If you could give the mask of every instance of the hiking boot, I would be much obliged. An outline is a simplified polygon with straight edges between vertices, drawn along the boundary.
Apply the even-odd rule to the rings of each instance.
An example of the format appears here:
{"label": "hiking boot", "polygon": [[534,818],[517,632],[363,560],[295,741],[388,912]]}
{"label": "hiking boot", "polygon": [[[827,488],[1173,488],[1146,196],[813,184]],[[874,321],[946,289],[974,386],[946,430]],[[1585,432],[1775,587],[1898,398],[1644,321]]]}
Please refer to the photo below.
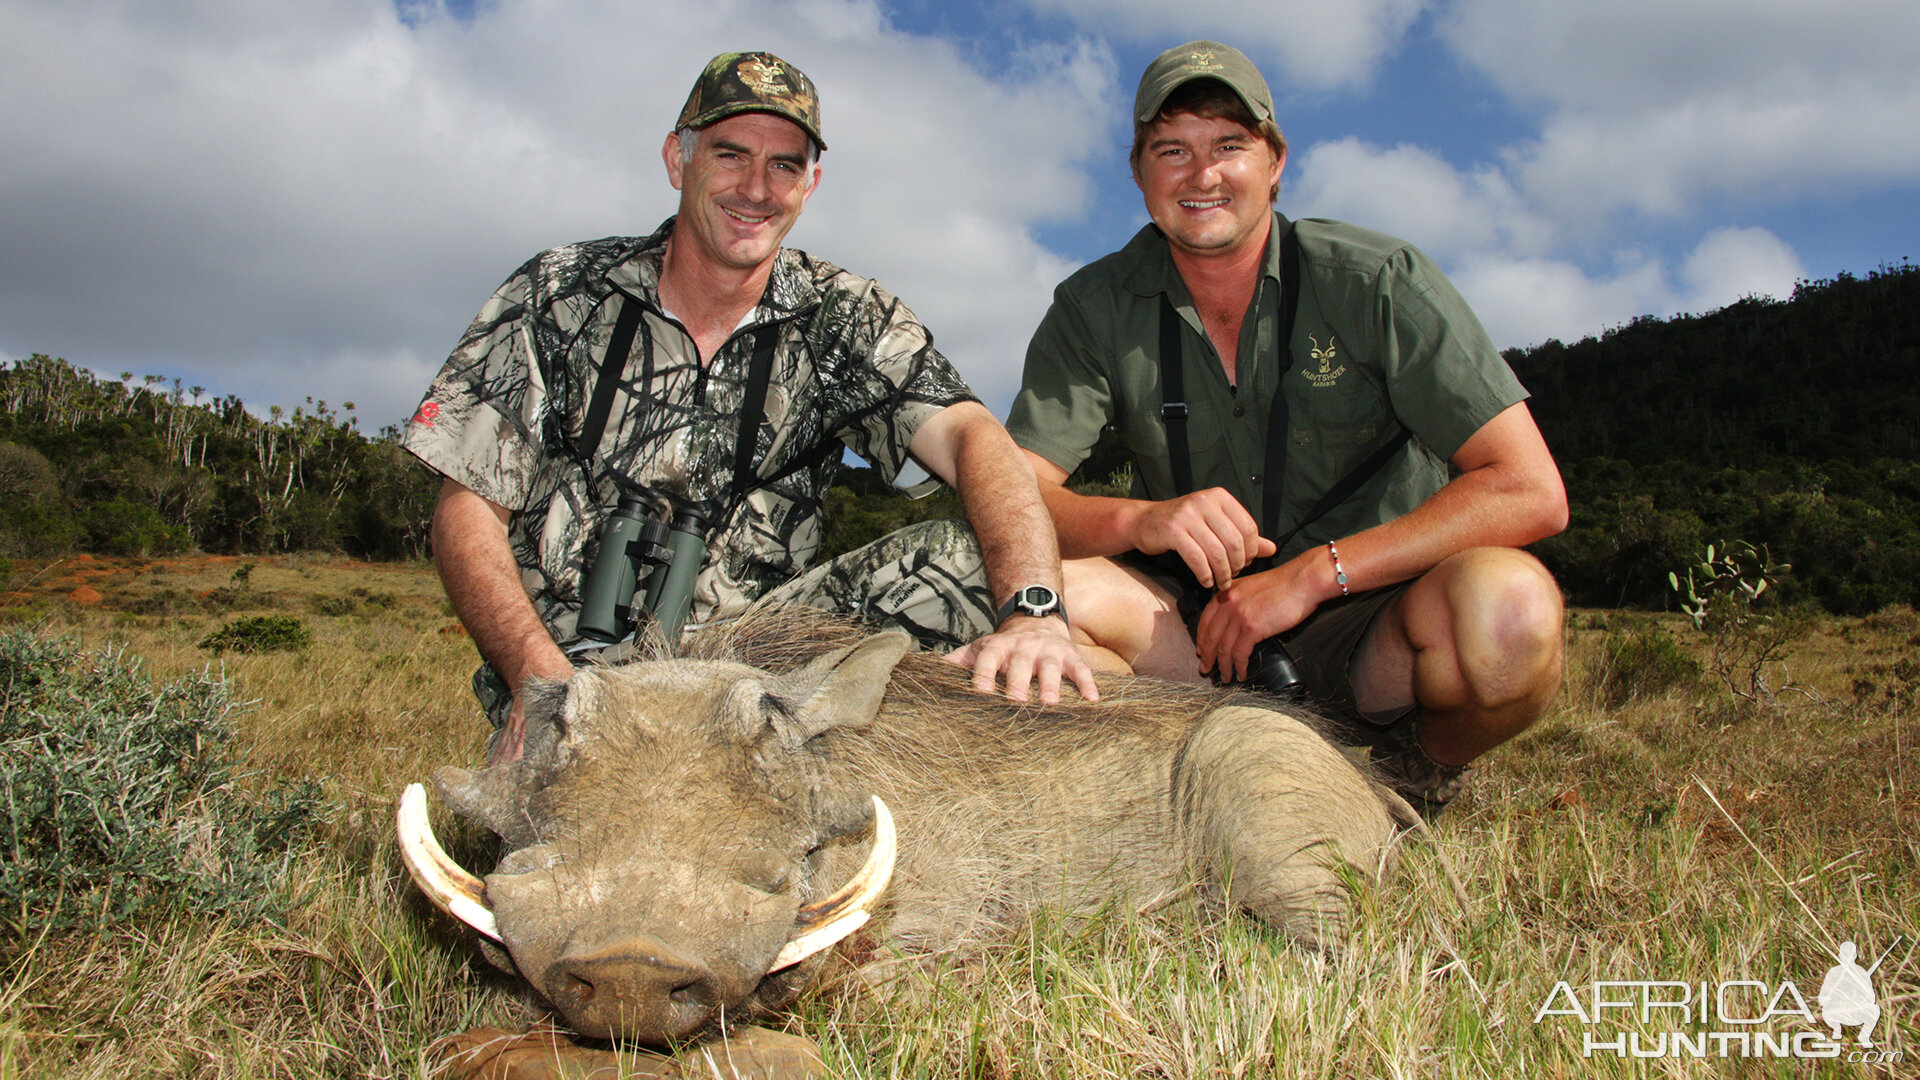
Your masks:
{"label": "hiking boot", "polygon": [[1377,776],[1426,819],[1434,819],[1464,787],[1470,765],[1445,765],[1437,762],[1418,744],[1416,715],[1391,730],[1373,747],[1371,763]]}

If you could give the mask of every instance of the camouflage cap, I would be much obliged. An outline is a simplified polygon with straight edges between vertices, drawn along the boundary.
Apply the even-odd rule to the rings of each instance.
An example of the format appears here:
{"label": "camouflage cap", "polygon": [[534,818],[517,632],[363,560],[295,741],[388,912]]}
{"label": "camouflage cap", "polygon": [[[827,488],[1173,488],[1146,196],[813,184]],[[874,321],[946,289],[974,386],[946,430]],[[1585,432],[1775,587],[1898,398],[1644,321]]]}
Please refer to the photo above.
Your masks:
{"label": "camouflage cap", "polygon": [[723,53],[710,61],[695,84],[674,128],[701,128],[732,115],[758,111],[783,116],[802,127],[822,151],[827,147],[820,133],[820,110],[813,82],[798,69],[767,52]]}
{"label": "camouflage cap", "polygon": [[1230,87],[1259,121],[1272,120],[1274,114],[1272,98],[1266,82],[1256,67],[1244,54],[1230,46],[1207,40],[1198,40],[1167,50],[1149,64],[1139,83],[1134,111],[1135,124],[1150,124],[1172,91],[1188,82],[1201,78],[1215,79]]}

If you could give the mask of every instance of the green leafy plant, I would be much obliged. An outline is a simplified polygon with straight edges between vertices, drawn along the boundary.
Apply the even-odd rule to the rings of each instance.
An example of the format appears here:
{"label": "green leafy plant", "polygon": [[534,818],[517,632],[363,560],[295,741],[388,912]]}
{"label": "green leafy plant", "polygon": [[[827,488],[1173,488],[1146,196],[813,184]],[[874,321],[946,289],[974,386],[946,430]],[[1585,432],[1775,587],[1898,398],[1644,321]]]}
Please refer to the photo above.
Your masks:
{"label": "green leafy plant", "polygon": [[1709,641],[1708,669],[1734,694],[1750,700],[1771,699],[1792,680],[1779,686],[1770,686],[1765,675],[1768,665],[1781,663],[1784,646],[1804,632],[1804,620],[1779,616],[1758,608],[1762,597],[1791,570],[1790,564],[1774,562],[1766,546],[1738,540],[1718,545],[1707,544],[1701,561],[1687,568],[1684,580],[1677,572],[1668,572],[1669,586],[1679,595],[1681,609]]}
{"label": "green leafy plant", "polygon": [[296,843],[324,816],[325,806],[311,783],[282,783],[257,796],[242,793],[231,718],[240,708],[227,681],[207,671],[158,685],[145,674],[140,660],[115,647],[84,655],[72,639],[44,639],[16,627],[0,636],[0,852],[0,942],[24,940],[49,929],[103,928],[150,909],[187,909],[248,919],[276,917],[294,901],[277,883]]}
{"label": "green leafy plant", "polygon": [[1692,620],[1697,629],[1706,629],[1710,612],[1719,621],[1744,622],[1767,616],[1755,616],[1752,610],[1756,601],[1791,569],[1791,565],[1774,563],[1767,548],[1740,539],[1729,544],[1707,545],[1701,562],[1687,568],[1684,587],[1677,572],[1669,572],[1668,581],[1672,590],[1681,595],[1681,608]]}
{"label": "green leafy plant", "polygon": [[240,653],[304,650],[312,644],[311,632],[297,617],[286,615],[266,615],[239,619],[208,634],[198,643],[201,648],[210,649],[217,655],[229,650]]}

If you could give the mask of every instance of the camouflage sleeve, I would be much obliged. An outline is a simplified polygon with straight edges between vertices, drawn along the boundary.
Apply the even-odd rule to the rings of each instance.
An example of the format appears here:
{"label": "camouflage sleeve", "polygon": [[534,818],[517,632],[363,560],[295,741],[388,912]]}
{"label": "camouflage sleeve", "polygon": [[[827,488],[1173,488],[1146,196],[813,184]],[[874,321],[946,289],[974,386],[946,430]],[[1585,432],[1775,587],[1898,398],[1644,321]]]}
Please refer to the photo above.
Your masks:
{"label": "camouflage sleeve", "polygon": [[852,314],[844,337],[845,358],[871,385],[869,406],[848,417],[838,435],[849,448],[870,462],[891,482],[909,460],[908,448],[920,425],[944,408],[960,402],[978,400],[950,362],[933,346],[931,334],[904,303],[880,286],[869,282]]}
{"label": "camouflage sleeve", "polygon": [[535,279],[531,263],[514,274],[485,304],[433,381],[424,400],[404,430],[400,444],[433,469],[502,507],[518,512],[527,505],[543,460],[538,424],[545,395],[539,365],[535,363],[537,330],[533,283]]}

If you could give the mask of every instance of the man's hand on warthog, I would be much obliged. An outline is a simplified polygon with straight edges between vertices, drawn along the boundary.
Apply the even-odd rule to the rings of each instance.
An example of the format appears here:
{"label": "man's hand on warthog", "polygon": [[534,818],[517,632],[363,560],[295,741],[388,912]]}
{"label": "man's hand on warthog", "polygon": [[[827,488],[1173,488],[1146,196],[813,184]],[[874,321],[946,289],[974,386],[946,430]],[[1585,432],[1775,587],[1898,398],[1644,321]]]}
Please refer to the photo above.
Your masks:
{"label": "man's hand on warthog", "polygon": [[827,1074],[813,1043],[803,1038],[759,1028],[743,1028],[685,1051],[678,1060],[643,1050],[606,1050],[577,1045],[564,1033],[544,1024],[519,1033],[486,1026],[443,1039],[432,1048],[437,1077],[446,1080],[674,1080],[684,1077],[720,1077],[724,1080],[817,1080]]}

